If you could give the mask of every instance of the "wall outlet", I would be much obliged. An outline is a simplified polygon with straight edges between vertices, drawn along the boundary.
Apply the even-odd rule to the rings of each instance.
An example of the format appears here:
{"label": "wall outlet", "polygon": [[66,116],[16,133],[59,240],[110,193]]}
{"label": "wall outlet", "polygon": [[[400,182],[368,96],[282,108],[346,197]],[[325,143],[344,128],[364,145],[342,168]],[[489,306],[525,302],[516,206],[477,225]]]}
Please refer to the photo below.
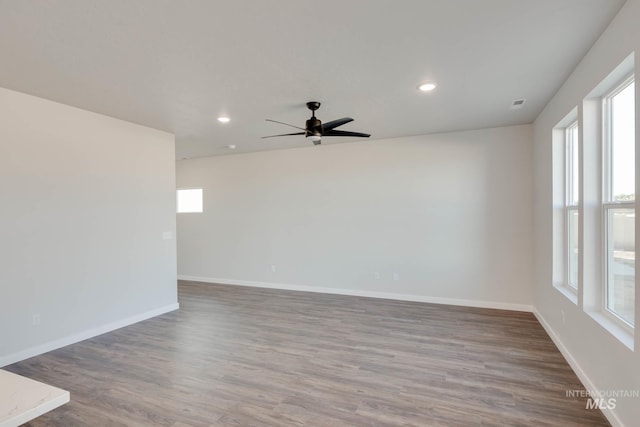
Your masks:
{"label": "wall outlet", "polygon": [[565,313],[564,310],[561,310],[561,316],[563,325],[564,324],[566,323]]}
{"label": "wall outlet", "polygon": [[32,317],[32,325],[36,326],[40,325],[41,321],[41,316],[38,312],[38,314],[34,314]]}
{"label": "wall outlet", "polygon": [[166,231],[162,233],[162,239],[165,240],[169,240],[173,238],[173,233],[170,231]]}
{"label": "wall outlet", "polygon": [[276,273],[277,269],[275,264],[272,264],[271,267],[271,271],[272,273]]}
{"label": "wall outlet", "polygon": [[398,281],[399,279],[399,273],[395,272],[393,274],[393,279],[394,281]]}
{"label": "wall outlet", "polygon": [[380,277],[380,272],[374,272],[374,278],[375,280],[379,280],[381,276]]}

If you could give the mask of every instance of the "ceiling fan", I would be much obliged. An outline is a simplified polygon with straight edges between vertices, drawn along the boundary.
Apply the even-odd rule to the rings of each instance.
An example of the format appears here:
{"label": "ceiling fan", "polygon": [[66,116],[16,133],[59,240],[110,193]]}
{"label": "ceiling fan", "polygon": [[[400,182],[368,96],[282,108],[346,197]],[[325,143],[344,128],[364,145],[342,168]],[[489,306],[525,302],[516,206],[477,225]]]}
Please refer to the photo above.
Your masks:
{"label": "ceiling fan", "polygon": [[268,138],[284,136],[299,135],[303,135],[315,145],[320,145],[322,137],[338,136],[347,137],[357,137],[368,138],[371,134],[356,132],[336,130],[336,128],[354,120],[353,118],[346,117],[328,122],[323,124],[319,119],[315,117],[315,111],[319,109],[321,102],[307,102],[306,105],[312,112],[312,116],[306,122],[305,128],[269,119],[265,119],[267,121],[287,125],[301,130],[302,132],[266,136],[261,138]]}

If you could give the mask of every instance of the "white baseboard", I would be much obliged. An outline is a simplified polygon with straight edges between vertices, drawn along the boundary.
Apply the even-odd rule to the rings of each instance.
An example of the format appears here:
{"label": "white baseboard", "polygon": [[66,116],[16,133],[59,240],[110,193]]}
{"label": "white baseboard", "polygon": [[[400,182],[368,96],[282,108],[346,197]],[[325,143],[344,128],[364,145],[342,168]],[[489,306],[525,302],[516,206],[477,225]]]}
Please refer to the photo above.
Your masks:
{"label": "white baseboard", "polygon": [[484,301],[437,297],[361,290],[286,284],[250,281],[231,279],[200,277],[196,276],[178,275],[179,280],[242,286],[298,291],[333,294],[367,297],[372,298],[384,299],[441,304],[506,310],[530,312],[535,311],[532,305]]}
{"label": "white baseboard", "polygon": [[111,331],[178,309],[180,304],[174,303],[110,323],[78,333],[23,350],[15,353],[0,357],[0,368],[11,364],[55,350]]}
{"label": "white baseboard", "polygon": [[[584,386],[586,390],[595,395],[597,395],[598,390],[570,352],[564,345],[550,325],[539,312],[534,311],[534,314],[547,333],[559,350]],[[613,409],[607,408],[600,409],[613,427],[624,427],[624,425],[616,415]]]}

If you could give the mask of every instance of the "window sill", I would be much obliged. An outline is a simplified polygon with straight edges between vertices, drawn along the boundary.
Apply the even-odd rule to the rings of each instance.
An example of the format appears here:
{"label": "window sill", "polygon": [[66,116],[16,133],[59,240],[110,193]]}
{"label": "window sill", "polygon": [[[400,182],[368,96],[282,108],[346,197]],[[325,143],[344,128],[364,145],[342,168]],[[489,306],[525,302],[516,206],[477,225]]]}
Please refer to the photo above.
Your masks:
{"label": "window sill", "polygon": [[578,301],[577,295],[577,291],[574,289],[566,285],[562,284],[554,284],[554,288],[570,300],[573,304],[577,305]]}
{"label": "window sill", "polygon": [[610,333],[628,348],[632,351],[634,350],[634,338],[633,333],[630,332],[601,312],[599,311],[587,311],[587,314],[601,326]]}

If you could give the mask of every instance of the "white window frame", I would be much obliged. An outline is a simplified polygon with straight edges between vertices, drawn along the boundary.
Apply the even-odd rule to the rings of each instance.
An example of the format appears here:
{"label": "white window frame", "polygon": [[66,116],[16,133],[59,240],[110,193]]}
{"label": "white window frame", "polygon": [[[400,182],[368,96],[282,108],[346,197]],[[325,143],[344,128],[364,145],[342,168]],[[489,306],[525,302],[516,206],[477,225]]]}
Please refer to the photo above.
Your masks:
{"label": "white window frame", "polygon": [[[579,125],[577,119],[567,125],[564,129],[564,184],[565,194],[563,238],[564,242],[564,259],[565,271],[564,284],[572,293],[577,293],[579,288],[579,266],[576,267],[577,272],[577,276],[574,283],[572,283],[570,271],[571,271],[571,251],[570,216],[574,213],[578,213],[578,235],[580,232],[580,226],[579,199],[580,201],[579,187],[580,183],[578,181],[578,194],[574,194],[574,171],[579,168],[579,136],[574,140],[573,135],[573,131],[579,131],[578,127]],[[577,165],[574,161],[574,150],[578,149],[578,160]]]}
{"label": "white window frame", "polygon": [[602,281],[601,310],[606,317],[633,335],[634,325],[629,323],[625,319],[609,308],[609,285],[611,277],[608,250],[610,230],[609,212],[614,209],[631,209],[635,211],[635,201],[613,201],[612,162],[612,116],[611,99],[627,88],[635,79],[633,72],[619,82],[614,88],[602,96],[602,193],[601,232],[602,270],[603,274]]}
{"label": "white window frame", "polygon": [[[635,72],[635,54],[632,52],[586,95],[579,106],[578,117],[580,124],[580,181],[581,188],[580,211],[581,221],[580,248],[580,286],[577,306],[586,314],[630,350],[634,350],[636,330],[607,310],[606,293],[606,283],[607,275],[605,264],[609,255],[606,251],[607,243],[605,230],[608,213],[605,209],[609,202],[608,186],[610,182],[604,182],[610,171],[609,154],[605,148],[605,140],[610,129],[610,119],[604,105],[605,98],[616,92]],[[638,178],[637,157],[636,152],[636,183]],[[560,164],[552,163],[556,173]],[[558,206],[560,199],[554,198],[554,206]],[[554,222],[560,216],[554,216]],[[633,225],[639,225],[637,219]],[[639,283],[638,276],[635,283]],[[636,305],[636,319],[638,313]],[[638,90],[636,86],[636,98]]]}
{"label": "white window frame", "polygon": [[[569,162],[569,132],[577,122],[580,127],[578,105],[570,111],[552,128],[552,227],[553,231],[552,252],[552,283],[553,287],[577,306],[582,277],[581,269],[582,265],[581,254],[578,254],[578,265],[576,281],[577,288],[568,284],[570,274],[569,267],[570,253],[569,236],[569,215],[574,211],[579,212],[577,237],[580,245],[582,217],[580,203],[573,203],[570,198],[572,190],[568,179],[570,167],[577,168],[580,173],[578,179],[581,179],[581,159],[578,157],[578,164],[574,165]],[[581,186],[576,189],[577,195],[576,199],[581,200]]]}

